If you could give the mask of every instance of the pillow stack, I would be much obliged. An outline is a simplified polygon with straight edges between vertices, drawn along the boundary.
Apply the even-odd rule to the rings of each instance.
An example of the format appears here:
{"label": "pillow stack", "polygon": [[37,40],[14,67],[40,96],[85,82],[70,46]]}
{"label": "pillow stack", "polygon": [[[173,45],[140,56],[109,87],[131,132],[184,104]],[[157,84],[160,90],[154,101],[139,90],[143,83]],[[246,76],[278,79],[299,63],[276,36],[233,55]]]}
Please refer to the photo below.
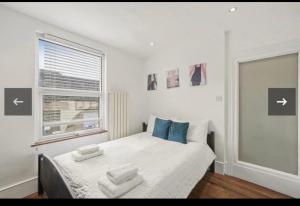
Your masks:
{"label": "pillow stack", "polygon": [[151,115],[149,119],[147,130],[147,132],[152,133],[152,136],[158,137],[163,139],[177,142],[185,144],[190,141],[191,142],[196,142],[207,143],[208,123],[208,121],[204,120],[203,120],[197,124],[192,124],[188,122],[185,121],[175,120],[166,119],[152,115]]}

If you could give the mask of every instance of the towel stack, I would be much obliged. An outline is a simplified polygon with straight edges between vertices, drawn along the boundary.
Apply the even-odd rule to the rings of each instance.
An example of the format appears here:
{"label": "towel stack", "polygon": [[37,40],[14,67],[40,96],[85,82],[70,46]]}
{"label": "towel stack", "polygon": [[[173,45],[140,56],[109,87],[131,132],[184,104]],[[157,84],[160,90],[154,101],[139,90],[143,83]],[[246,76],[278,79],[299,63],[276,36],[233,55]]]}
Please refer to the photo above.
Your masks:
{"label": "towel stack", "polygon": [[120,196],[124,194],[129,191],[143,182],[143,180],[142,176],[138,174],[138,168],[137,168],[130,164],[127,164],[120,166],[110,170],[106,172],[106,178],[105,176],[98,181],[98,184],[101,190],[104,194],[110,198],[115,198]]}
{"label": "towel stack", "polygon": [[95,157],[103,154],[103,150],[97,145],[96,144],[93,144],[85,146],[79,148],[75,151],[72,152],[72,157],[74,160],[75,161],[81,161]]}

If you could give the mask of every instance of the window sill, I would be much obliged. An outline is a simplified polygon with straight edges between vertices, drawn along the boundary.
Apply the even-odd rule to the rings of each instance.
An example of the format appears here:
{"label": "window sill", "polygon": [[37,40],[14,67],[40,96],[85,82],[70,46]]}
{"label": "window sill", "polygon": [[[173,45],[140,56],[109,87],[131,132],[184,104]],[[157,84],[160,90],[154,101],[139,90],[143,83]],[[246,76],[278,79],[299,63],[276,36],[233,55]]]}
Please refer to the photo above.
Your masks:
{"label": "window sill", "polygon": [[52,139],[50,140],[46,140],[38,141],[31,145],[31,147],[35,147],[48,144],[64,141],[67,141],[68,140],[80,138],[93,135],[98,134],[106,133],[107,131],[108,130],[103,130],[101,131],[86,133],[79,135],[75,136],[77,135],[65,137]]}

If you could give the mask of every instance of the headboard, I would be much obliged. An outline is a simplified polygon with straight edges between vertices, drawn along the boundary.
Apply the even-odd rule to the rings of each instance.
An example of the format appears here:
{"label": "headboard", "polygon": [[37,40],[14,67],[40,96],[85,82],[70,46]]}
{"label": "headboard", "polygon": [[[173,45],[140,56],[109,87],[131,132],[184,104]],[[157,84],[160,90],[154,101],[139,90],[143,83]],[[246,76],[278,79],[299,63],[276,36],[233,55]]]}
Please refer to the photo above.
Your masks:
{"label": "headboard", "polygon": [[[207,143],[208,145],[215,154],[215,144],[214,137],[214,133],[212,130],[209,134],[208,132],[207,139]],[[210,166],[209,168],[210,172],[214,173],[215,171],[215,161],[213,161],[213,162]]]}

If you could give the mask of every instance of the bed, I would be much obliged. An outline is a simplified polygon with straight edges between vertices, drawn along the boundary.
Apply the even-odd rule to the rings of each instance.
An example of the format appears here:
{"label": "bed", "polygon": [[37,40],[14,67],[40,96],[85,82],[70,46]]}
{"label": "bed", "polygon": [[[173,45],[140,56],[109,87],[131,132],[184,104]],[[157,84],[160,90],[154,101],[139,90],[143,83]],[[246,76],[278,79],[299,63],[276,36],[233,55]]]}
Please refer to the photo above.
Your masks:
{"label": "bed", "polygon": [[100,144],[104,151],[103,155],[80,162],[72,161],[71,153],[67,153],[51,158],[43,154],[39,154],[38,194],[46,193],[48,198],[107,198],[98,187],[97,180],[106,173],[107,169],[122,164],[130,162],[139,167],[139,173],[144,177],[144,182],[119,198],[186,198],[208,170],[214,171],[214,161],[215,157],[214,150],[214,134],[212,132],[207,135],[207,144],[195,142],[190,142],[187,144],[183,144],[154,137],[150,134],[145,132]]}

